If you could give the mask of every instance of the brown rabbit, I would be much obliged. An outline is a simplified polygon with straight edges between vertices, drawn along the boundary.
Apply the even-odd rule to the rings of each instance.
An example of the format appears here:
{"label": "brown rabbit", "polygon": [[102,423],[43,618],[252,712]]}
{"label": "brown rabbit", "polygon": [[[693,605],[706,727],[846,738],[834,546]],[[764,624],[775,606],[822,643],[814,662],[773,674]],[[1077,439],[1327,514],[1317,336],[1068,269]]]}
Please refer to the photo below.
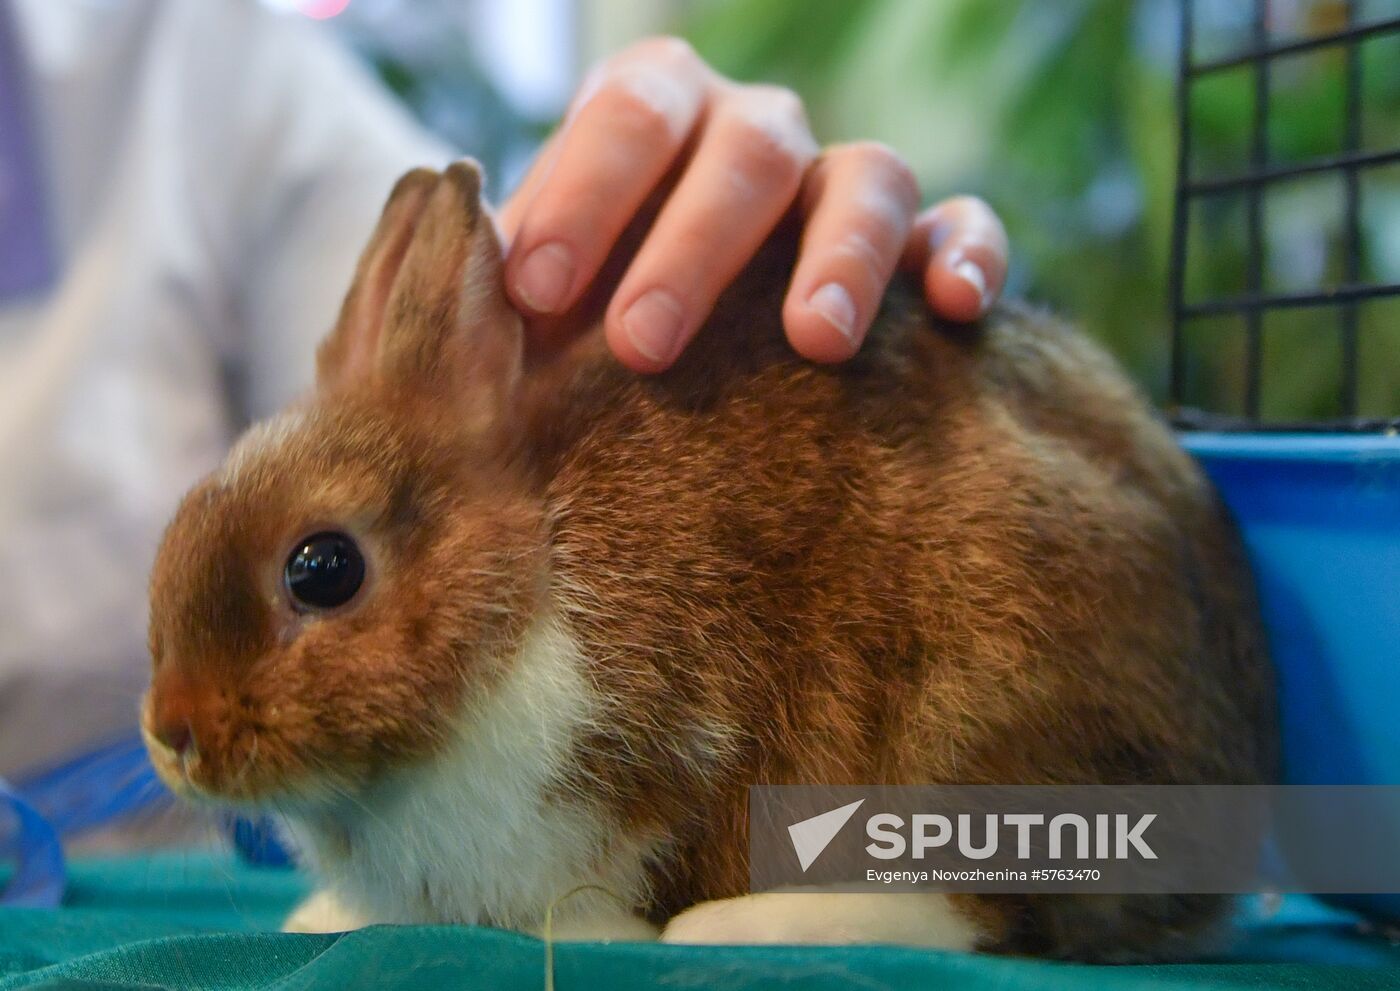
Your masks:
{"label": "brown rabbit", "polygon": [[763,249],[672,372],[644,379],[613,363],[596,328],[551,360],[525,360],[521,322],[502,295],[499,248],[470,162],[444,172],[414,171],[396,185],[319,362],[319,386],[311,400],[248,432],[220,471],[191,491],[168,530],[152,577],[153,682],[142,717],[156,768],[176,790],[202,800],[280,812],[324,887],[288,921],[293,929],[333,929],[371,922],[468,922],[538,930],[550,903],[580,885],[599,885],[560,904],[555,916],[569,936],[648,936],[683,942],[892,942],[1097,959],[1157,957],[1187,952],[1221,912],[1222,898],[746,893],[746,788],[755,783],[1255,783],[1273,774],[1272,700],[1248,573],[1213,490],[1112,361],[1076,331],[1027,308],[1007,305],[977,328],[940,324],[906,285],[893,288],[860,356],[838,369],[802,362],[783,339],[779,308],[796,241],[784,232]]}

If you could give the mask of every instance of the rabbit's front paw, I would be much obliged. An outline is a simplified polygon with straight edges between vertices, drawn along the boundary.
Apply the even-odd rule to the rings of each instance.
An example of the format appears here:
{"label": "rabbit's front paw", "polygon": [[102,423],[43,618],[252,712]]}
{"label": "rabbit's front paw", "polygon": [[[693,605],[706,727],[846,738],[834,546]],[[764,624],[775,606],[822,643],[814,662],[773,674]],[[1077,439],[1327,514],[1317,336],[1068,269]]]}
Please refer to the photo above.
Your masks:
{"label": "rabbit's front paw", "polygon": [[970,951],[979,937],[974,924],[942,895],[837,893],[778,891],[701,903],[672,918],[662,932],[662,942],[702,944],[822,944],[891,943]]}
{"label": "rabbit's front paw", "polygon": [[369,922],[344,905],[330,890],[323,889],[313,893],[296,908],[283,924],[283,931],[295,933],[320,933],[343,932],[363,927]]}

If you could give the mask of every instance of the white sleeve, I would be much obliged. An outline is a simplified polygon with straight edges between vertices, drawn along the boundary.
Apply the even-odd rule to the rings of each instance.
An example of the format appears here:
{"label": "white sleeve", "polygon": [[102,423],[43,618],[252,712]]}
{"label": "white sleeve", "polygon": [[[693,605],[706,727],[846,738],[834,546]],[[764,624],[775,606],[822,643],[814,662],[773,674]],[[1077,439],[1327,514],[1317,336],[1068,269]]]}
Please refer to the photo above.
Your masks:
{"label": "white sleeve", "polygon": [[[187,134],[208,135],[208,142],[192,150],[191,199],[206,221],[211,248],[226,278],[232,341],[221,342],[235,373],[236,399],[244,404],[244,413],[254,420],[277,409],[310,384],[316,343],[331,328],[360,251],[396,178],[419,164],[440,167],[453,157],[452,150],[420,128],[357,59],[338,44],[322,26],[268,10],[249,0],[203,0],[185,6],[191,38],[181,48],[189,60],[182,111],[190,122]],[[213,108],[228,108],[226,120],[202,119]]]}

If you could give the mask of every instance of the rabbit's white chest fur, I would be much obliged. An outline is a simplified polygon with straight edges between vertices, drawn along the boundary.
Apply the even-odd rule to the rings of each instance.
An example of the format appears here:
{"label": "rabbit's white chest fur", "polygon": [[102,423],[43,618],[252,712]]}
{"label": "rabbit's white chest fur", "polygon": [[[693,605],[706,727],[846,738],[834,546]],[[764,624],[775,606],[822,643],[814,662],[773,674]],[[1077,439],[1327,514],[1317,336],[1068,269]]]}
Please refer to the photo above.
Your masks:
{"label": "rabbit's white chest fur", "polygon": [[[288,922],[291,928],[347,927],[347,923],[482,923],[538,931],[545,907],[580,885],[598,885],[632,905],[642,901],[646,848],[625,838],[592,801],[565,791],[574,742],[594,721],[601,706],[576,643],[562,622],[550,615],[534,624],[516,661],[487,701],[465,720],[457,741],[430,765],[403,776],[351,811],[342,837],[335,830],[292,822],[293,831],[332,896],[318,895]],[[626,930],[633,923],[613,898],[586,890],[555,907],[554,919],[584,927]]]}

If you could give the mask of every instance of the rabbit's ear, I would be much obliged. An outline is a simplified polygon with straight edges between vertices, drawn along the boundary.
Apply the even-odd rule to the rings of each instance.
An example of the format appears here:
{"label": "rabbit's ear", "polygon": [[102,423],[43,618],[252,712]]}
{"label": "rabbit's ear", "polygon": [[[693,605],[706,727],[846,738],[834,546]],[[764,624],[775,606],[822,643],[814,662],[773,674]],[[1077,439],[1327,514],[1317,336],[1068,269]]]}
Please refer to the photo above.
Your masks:
{"label": "rabbit's ear", "polygon": [[436,395],[469,415],[470,422],[495,421],[518,387],[523,359],[523,324],[503,294],[501,253],[492,221],[480,200],[481,178],[477,163],[464,160],[452,164],[443,174],[416,169],[398,182],[362,258],[336,327],[317,354],[321,388],[338,389],[379,382]]}
{"label": "rabbit's ear", "polygon": [[440,177],[436,171],[424,168],[412,171],[402,177],[393,188],[376,227],[359,260],[352,284],[342,306],[336,326],[319,347],[317,355],[318,384],[323,390],[363,384],[375,377],[386,307],[394,281],[406,255],[416,227],[430,196]]}

